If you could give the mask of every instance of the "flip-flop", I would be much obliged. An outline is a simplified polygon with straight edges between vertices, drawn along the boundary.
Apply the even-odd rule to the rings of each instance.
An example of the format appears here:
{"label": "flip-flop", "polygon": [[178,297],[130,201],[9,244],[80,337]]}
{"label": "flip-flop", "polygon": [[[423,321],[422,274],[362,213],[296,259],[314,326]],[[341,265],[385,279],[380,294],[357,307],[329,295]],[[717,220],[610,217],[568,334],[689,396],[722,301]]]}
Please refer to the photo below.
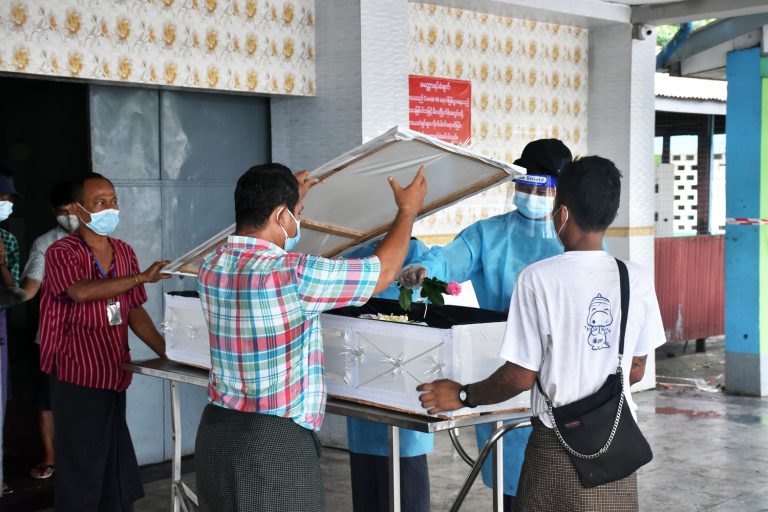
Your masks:
{"label": "flip-flop", "polygon": [[3,497],[14,493],[14,489],[10,487],[4,482],[3,481],[2,488],[2,495]]}
{"label": "flip-flop", "polygon": [[54,465],[51,464],[47,465],[39,464],[30,471],[30,477],[34,479],[47,479],[53,476],[55,469]]}

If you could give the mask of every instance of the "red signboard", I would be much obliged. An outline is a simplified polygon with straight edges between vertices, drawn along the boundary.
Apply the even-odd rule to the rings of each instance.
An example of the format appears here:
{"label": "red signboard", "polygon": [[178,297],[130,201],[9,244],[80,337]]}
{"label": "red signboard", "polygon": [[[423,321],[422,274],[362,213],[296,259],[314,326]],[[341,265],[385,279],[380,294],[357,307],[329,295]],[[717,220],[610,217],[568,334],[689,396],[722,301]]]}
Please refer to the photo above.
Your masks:
{"label": "red signboard", "polygon": [[471,82],[467,81],[423,76],[411,75],[409,79],[409,124],[411,129],[454,144],[469,144],[471,140]]}

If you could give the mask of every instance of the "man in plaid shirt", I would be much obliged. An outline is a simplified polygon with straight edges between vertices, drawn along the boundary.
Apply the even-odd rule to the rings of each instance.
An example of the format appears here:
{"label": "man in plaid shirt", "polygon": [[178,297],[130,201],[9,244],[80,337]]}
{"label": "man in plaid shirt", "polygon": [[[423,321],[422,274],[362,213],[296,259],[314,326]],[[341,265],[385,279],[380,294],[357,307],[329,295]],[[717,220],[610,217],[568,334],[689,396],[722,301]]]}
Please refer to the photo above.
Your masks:
{"label": "man in plaid shirt", "polygon": [[393,282],[407,253],[413,223],[422,206],[427,187],[422,167],[406,189],[389,179],[399,211],[387,235],[370,258],[337,260],[290,252],[299,239],[303,196],[317,181],[309,179],[306,170],[294,176],[287,167],[274,163],[252,167],[238,181],[235,194],[236,233],[201,265],[198,288],[209,331],[211,347],[210,403],[205,409],[197,435],[196,454],[198,493],[201,511],[257,510],[284,511],[317,511],[325,509],[319,463],[319,443],[315,433],[322,424],[325,406],[324,360],[319,315],[324,311],[349,305],[362,305]]}

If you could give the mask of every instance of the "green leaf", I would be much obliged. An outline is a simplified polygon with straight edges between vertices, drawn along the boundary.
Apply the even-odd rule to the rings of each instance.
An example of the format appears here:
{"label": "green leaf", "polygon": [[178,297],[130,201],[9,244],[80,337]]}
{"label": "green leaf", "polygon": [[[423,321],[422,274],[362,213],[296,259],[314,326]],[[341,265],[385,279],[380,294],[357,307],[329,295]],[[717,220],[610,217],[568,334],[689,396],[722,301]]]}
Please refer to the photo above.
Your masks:
{"label": "green leaf", "polygon": [[440,306],[444,305],[444,294],[446,293],[447,283],[436,278],[427,278],[423,280],[420,296],[426,299],[431,303]]}
{"label": "green leaf", "polygon": [[407,312],[409,311],[412,303],[412,290],[403,286],[400,289],[400,293],[398,301],[402,309]]}
{"label": "green leaf", "polygon": [[447,285],[447,283],[439,279],[432,277],[428,277],[423,280],[422,286],[426,286],[429,288],[438,290],[442,293]]}
{"label": "green leaf", "polygon": [[434,293],[436,294],[430,295],[429,299],[432,304],[439,306],[443,306],[444,304],[444,298],[442,294],[443,293]]}

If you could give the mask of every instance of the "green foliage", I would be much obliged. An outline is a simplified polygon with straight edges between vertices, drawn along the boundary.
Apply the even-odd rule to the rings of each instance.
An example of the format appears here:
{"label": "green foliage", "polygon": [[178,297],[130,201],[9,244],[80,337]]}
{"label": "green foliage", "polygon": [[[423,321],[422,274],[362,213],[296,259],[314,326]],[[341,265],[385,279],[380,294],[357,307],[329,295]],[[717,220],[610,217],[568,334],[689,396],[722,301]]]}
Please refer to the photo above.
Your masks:
{"label": "green foliage", "polygon": [[679,25],[663,25],[658,27],[657,28],[657,45],[663,47],[672,39],[679,29]]}
{"label": "green foliage", "polygon": [[399,299],[398,301],[401,307],[405,312],[409,311],[412,303],[412,295],[413,291],[407,287],[401,286],[399,290]]}
{"label": "green foliage", "polygon": [[[446,294],[447,283],[436,278],[432,278],[428,277],[423,280],[420,295],[421,298],[426,299],[429,303],[440,306],[445,304],[443,294]],[[414,290],[405,287],[398,284],[400,292],[398,301],[401,307],[405,312],[409,311],[413,301],[412,295]]]}
{"label": "green foliage", "polygon": [[[658,27],[657,28],[657,46],[663,47],[673,38],[679,29],[679,25],[663,25]],[[709,19],[705,20],[693,21],[693,29],[695,30],[716,20],[713,19]]]}
{"label": "green foliage", "polygon": [[446,291],[447,283],[435,278],[425,278],[422,284],[421,297],[427,299],[430,303],[441,306],[444,305],[444,299],[443,295]]}

